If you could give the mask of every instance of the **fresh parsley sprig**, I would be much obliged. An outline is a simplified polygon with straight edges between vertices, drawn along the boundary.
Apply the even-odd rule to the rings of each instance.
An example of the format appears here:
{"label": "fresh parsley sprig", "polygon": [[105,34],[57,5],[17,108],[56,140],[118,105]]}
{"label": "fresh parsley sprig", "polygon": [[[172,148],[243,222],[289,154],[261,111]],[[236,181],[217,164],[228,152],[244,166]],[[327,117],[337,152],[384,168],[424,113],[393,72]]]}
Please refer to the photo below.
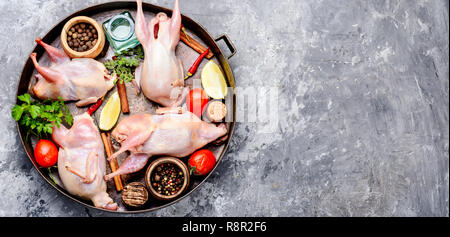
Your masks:
{"label": "fresh parsley sprig", "polygon": [[104,62],[105,67],[113,73],[117,74],[119,83],[129,82],[135,78],[133,74],[136,67],[139,66],[141,59],[144,59],[144,53],[141,45],[137,46],[137,47],[123,51],[119,53],[115,53],[115,56],[113,60],[108,60]]}
{"label": "fresh parsley sprig", "polygon": [[28,128],[26,139],[28,140],[29,135],[33,134],[39,139],[47,135],[52,134],[52,129],[53,125],[53,121],[58,128],[64,120],[68,125],[72,125],[73,121],[73,118],[68,107],[64,103],[64,102],[60,96],[58,101],[54,101],[47,99],[43,101],[31,100],[31,96],[27,93],[24,94],[17,97],[23,104],[16,104],[12,109],[11,114],[14,119],[19,122],[20,125]]}

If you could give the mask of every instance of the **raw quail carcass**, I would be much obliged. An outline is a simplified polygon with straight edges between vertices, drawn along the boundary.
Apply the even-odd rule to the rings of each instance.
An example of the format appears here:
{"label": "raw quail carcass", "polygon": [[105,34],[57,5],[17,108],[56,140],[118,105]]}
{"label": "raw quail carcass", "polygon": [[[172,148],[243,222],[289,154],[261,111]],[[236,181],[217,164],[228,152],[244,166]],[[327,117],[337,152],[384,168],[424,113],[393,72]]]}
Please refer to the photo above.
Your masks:
{"label": "raw quail carcass", "polygon": [[43,42],[39,37],[36,42],[45,48],[52,63],[50,67],[40,66],[36,58],[36,53],[32,53],[30,56],[38,73],[36,76],[37,82],[32,89],[33,93],[40,99],[51,99],[55,100],[60,97],[65,101],[77,101],[76,106],[83,106],[94,103],[103,96],[114,86],[114,81],[103,64],[91,58],[75,58],[71,60],[64,52]]}
{"label": "raw quail carcass", "polygon": [[217,139],[225,135],[227,131],[225,124],[216,125],[201,120],[195,115],[188,111],[184,111],[181,107],[177,108],[170,108],[171,110],[158,111],[165,114],[150,115],[152,114],[138,114],[129,116],[121,121],[112,132],[112,136],[121,144],[121,148],[114,154],[107,159],[113,159],[125,151],[130,151],[131,155],[120,165],[119,169],[104,178],[108,180],[117,175],[136,172],[144,167],[150,157],[154,155],[166,155],[176,157],[184,157],[190,155],[196,150]]}
{"label": "raw quail carcass", "polygon": [[86,112],[75,117],[73,125],[69,130],[62,125],[53,127],[52,139],[59,145],[58,162],[58,173],[65,189],[72,194],[88,200],[92,200],[95,206],[106,209],[115,210],[119,207],[111,198],[106,191],[107,187],[103,177],[106,172],[106,165],[104,147],[99,132],[92,119]]}
{"label": "raw quail carcass", "polygon": [[136,71],[136,84],[140,86],[145,96],[149,99],[166,107],[177,107],[183,102],[189,90],[184,84],[183,68],[180,60],[176,57],[175,50],[180,38],[181,17],[178,0],[176,0],[171,19],[164,13],[158,13],[147,25],[142,8],[142,0],[137,0],[137,17],[135,27],[136,36],[141,43],[143,47],[145,58],[143,63]]}

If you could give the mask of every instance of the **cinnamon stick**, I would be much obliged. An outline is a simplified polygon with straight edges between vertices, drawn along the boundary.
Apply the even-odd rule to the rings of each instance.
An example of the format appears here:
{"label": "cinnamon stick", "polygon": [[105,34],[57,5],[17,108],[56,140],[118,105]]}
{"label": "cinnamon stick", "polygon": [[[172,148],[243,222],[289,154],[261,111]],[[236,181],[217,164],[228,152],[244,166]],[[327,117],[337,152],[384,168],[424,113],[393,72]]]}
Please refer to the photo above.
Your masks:
{"label": "cinnamon stick", "polygon": [[122,113],[129,113],[129,106],[128,102],[126,89],[125,82],[123,82],[117,81],[117,85],[119,97],[120,98],[121,106]]}
{"label": "cinnamon stick", "polygon": [[[189,41],[187,38],[185,34],[181,32],[180,36],[180,40],[200,54],[204,52],[207,48],[201,44],[192,37],[189,34]],[[209,59],[214,56],[212,52],[211,53],[211,49],[205,57],[208,59]]]}
{"label": "cinnamon stick", "polygon": [[[101,135],[102,140],[105,147],[106,152],[108,157],[109,157],[114,153],[114,149],[112,145],[111,136],[109,132],[102,132]],[[121,191],[123,190],[123,186],[122,181],[120,175],[118,175],[113,178],[115,183],[115,186],[117,191]],[[109,161],[109,164],[112,172],[116,171],[118,168],[118,166],[117,159],[113,159],[112,161]]]}

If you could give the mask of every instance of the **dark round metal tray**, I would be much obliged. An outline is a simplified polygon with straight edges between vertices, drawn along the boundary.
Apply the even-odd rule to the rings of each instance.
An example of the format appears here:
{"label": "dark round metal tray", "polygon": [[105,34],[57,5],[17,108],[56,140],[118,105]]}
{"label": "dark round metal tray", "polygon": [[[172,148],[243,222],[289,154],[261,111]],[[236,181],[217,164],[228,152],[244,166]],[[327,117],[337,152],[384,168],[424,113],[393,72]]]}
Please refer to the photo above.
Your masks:
{"label": "dark round metal tray", "polygon": [[[223,34],[216,38],[211,37],[209,33],[199,24],[182,14],[182,21],[190,36],[205,46],[209,47],[215,56],[211,58],[219,65],[226,78],[229,89],[227,100],[228,111],[232,112],[230,120],[226,122],[228,133],[227,139],[222,144],[208,144],[205,148],[210,149],[216,155],[217,163],[213,170],[206,176],[192,176],[190,184],[186,191],[176,199],[169,201],[162,201],[151,197],[144,206],[139,209],[131,209],[122,204],[120,192],[117,192],[113,181],[107,182],[108,192],[119,206],[118,213],[134,213],[151,211],[171,205],[189,195],[211,175],[220,163],[231,141],[236,121],[236,98],[234,92],[235,85],[233,74],[227,59],[231,58],[237,51],[227,35]],[[64,24],[73,17],[82,15],[91,17],[101,24],[108,19],[127,9],[135,19],[137,4],[133,1],[121,1],[96,5],[76,12],[62,20],[49,31],[46,35],[42,37],[43,41],[61,49],[59,37]],[[67,197],[87,207],[105,211],[109,210],[94,207],[91,201],[87,201],[70,194],[61,186],[53,182],[47,169],[40,168],[35,161],[33,153],[33,148],[36,143],[36,139],[25,140],[26,130],[17,124],[17,126],[22,144],[30,160],[38,172],[47,182],[51,186]],[[131,114],[141,112],[154,113],[156,105],[141,94],[137,96],[131,83],[126,85]],[[32,62],[29,58],[23,68],[17,91],[17,95],[29,92],[31,87],[35,82],[34,76],[36,72]],[[199,54],[180,41],[176,50],[177,56],[182,60],[185,73]],[[147,20],[158,12],[164,12],[170,16],[172,10],[150,4],[143,3],[143,9]],[[150,158],[146,167],[134,174],[122,176],[124,184],[137,181],[144,183],[145,170],[150,162],[159,156]],[[43,48],[38,45],[31,51],[37,53],[37,58],[42,65],[49,65],[49,59]],[[222,39],[229,49],[230,55],[226,57],[215,42]],[[83,113],[87,108],[77,108],[73,103],[69,103],[69,107],[73,116]],[[95,59],[102,62],[113,55],[112,49],[108,49],[104,54]],[[202,68],[208,60],[204,60],[200,66],[197,73],[193,78],[198,79]],[[119,164],[127,155],[123,153],[118,159]],[[187,85],[194,83],[192,78],[187,80]],[[117,89],[115,88],[107,93],[106,98]],[[95,115],[94,120],[98,122],[99,111]],[[127,116],[121,113],[119,121]],[[180,159],[187,164],[188,157]],[[53,176],[58,174],[54,168]],[[107,165],[107,173],[111,171]],[[97,110],[101,111],[102,107]]]}

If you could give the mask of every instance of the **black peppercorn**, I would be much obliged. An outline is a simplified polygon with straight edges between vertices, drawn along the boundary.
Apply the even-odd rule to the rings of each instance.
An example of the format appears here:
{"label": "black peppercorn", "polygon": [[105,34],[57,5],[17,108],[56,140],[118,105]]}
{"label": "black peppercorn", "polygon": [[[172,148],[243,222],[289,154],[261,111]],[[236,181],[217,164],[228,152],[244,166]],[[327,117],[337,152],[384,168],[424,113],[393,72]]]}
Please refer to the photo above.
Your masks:
{"label": "black peppercorn", "polygon": [[67,35],[67,42],[70,48],[71,48],[76,51],[81,52],[86,51],[92,48],[93,48],[96,43],[96,38],[94,34],[92,33],[95,29],[91,24],[87,23],[80,23],[73,26],[68,30]]}
{"label": "black peppercorn", "polygon": [[180,169],[180,168],[170,163],[160,165],[156,168],[152,178],[153,186],[159,194],[166,195],[172,195],[176,194],[183,184],[184,180],[183,172]]}

